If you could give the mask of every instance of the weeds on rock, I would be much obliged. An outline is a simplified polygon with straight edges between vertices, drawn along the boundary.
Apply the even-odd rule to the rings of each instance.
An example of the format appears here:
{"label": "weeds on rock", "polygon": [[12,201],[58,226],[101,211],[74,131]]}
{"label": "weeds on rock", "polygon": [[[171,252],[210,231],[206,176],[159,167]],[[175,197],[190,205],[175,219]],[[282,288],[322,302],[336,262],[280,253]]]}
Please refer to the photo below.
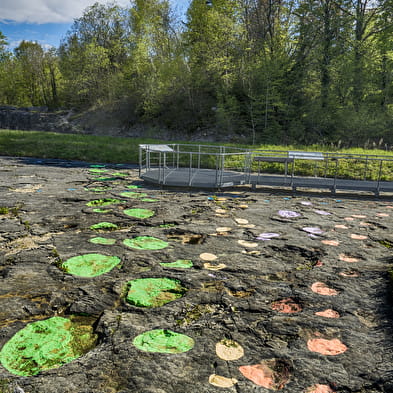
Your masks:
{"label": "weeds on rock", "polygon": [[209,314],[215,312],[215,308],[211,305],[207,304],[199,304],[194,306],[190,305],[187,304],[185,310],[185,315],[183,318],[176,320],[176,323],[180,326],[186,326],[192,324],[192,323],[197,321],[203,317],[204,315]]}
{"label": "weeds on rock", "polygon": [[382,245],[387,248],[393,248],[393,242],[388,240],[379,240],[378,242]]}

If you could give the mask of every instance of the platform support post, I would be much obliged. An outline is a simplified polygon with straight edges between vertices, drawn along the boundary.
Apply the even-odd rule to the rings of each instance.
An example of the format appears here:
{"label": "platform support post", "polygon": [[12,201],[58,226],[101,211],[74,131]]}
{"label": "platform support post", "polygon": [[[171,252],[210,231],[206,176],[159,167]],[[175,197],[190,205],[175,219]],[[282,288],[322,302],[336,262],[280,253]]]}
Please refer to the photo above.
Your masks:
{"label": "platform support post", "polygon": [[368,155],[366,158],[364,173],[364,180],[368,179],[367,178],[368,161]]}
{"label": "platform support post", "polygon": [[381,159],[380,161],[379,172],[377,186],[375,193],[377,197],[378,195],[379,197],[380,187],[380,183],[381,179],[382,171],[383,160]]}
{"label": "platform support post", "polygon": [[140,145],[139,147],[139,177],[141,177],[142,159],[142,149]]}
{"label": "platform support post", "polygon": [[337,177],[338,169],[339,161],[338,159],[334,159],[336,160],[335,172],[334,177],[334,181],[333,185],[332,190],[334,190],[334,194],[336,191],[336,187]]}
{"label": "platform support post", "polygon": [[191,186],[192,180],[192,152],[190,152],[189,157],[189,180],[188,185]]}

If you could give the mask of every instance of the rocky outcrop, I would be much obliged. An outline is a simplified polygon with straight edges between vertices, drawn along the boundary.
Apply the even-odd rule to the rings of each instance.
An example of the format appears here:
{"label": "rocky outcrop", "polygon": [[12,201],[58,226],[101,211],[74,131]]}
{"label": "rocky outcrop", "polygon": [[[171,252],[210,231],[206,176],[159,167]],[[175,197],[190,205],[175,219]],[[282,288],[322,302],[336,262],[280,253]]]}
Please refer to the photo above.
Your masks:
{"label": "rocky outcrop", "polygon": [[70,133],[78,132],[77,127],[69,121],[70,111],[63,111],[54,113],[52,112],[48,112],[48,108],[44,107],[40,107],[18,108],[10,106],[0,106],[0,129],[23,130],[48,131],[52,131]]}
{"label": "rocky outcrop", "polygon": [[147,124],[139,123],[136,119],[129,116],[129,109],[122,106],[113,108],[101,107],[81,112],[75,112],[72,110],[65,110],[54,112],[49,112],[47,107],[35,107],[19,108],[11,106],[0,106],[0,129],[42,131],[65,133],[127,137],[132,138],[143,137],[162,140],[183,140],[212,142],[217,141],[232,142],[237,141],[243,143],[246,141],[246,137],[241,135],[232,135],[225,132],[223,133],[215,129],[201,129],[199,128],[192,133],[188,134],[181,130],[170,130],[166,126],[154,124]]}

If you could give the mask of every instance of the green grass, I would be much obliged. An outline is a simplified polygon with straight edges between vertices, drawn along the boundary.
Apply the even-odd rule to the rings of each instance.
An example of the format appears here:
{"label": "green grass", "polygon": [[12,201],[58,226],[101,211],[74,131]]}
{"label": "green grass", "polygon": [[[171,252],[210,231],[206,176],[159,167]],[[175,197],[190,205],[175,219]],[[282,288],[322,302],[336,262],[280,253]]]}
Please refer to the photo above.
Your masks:
{"label": "green grass", "polygon": [[[169,142],[145,138],[131,138],[58,133],[50,132],[0,130],[0,155],[6,156],[23,157],[52,158],[71,160],[80,160],[89,162],[112,163],[125,163],[136,164],[140,161],[138,148],[139,144],[160,143],[167,143]],[[340,160],[339,178],[376,179],[379,173],[379,162],[369,162],[366,169],[364,161],[348,160]],[[276,150],[292,150],[333,152],[331,146],[317,145],[306,146],[302,145],[291,145],[287,146],[267,145],[254,146],[235,144],[193,142],[193,144],[210,145],[214,147],[204,147],[204,151],[216,153],[220,150],[214,146],[225,146],[229,152],[233,148]],[[295,173],[299,175],[314,175],[323,176],[325,169],[325,163],[309,161],[296,161]],[[336,153],[381,155],[393,159],[393,152],[382,150],[368,150],[357,148],[335,150]],[[203,155],[198,158],[198,154],[192,154],[193,167],[197,167],[200,158],[201,167],[215,168],[217,163],[214,155]],[[226,158],[225,167],[240,169],[244,166],[244,157],[234,155]],[[264,172],[273,173],[283,173],[283,164],[271,163],[264,163],[260,165]],[[386,180],[393,180],[393,161],[392,164],[384,164],[381,179]],[[190,154],[184,154],[179,157],[181,166],[189,166]],[[329,161],[327,172],[327,176],[333,176],[335,168],[335,162]],[[173,141],[169,143],[192,144],[186,142]],[[193,148],[195,153],[199,152],[198,147]],[[252,169],[257,169],[256,162]]]}
{"label": "green grass", "polygon": [[65,134],[48,132],[0,130],[0,155],[20,157],[55,158],[70,160],[80,160],[90,162],[117,163],[138,163],[138,145],[142,143],[160,143],[156,140],[151,140],[139,138],[126,138],[103,136],[99,136],[72,134]]}

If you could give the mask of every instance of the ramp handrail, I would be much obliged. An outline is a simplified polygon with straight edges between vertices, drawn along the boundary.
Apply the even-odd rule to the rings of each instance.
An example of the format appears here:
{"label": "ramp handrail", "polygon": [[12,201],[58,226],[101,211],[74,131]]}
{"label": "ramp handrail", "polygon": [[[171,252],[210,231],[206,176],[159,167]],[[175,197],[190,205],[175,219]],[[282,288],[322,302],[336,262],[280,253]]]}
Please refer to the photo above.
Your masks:
{"label": "ramp handrail", "polygon": [[[393,156],[387,156],[375,154],[368,154],[291,150],[252,149],[204,144],[159,144],[139,144],[140,154],[140,176],[147,171],[158,169],[160,184],[166,184],[167,177],[172,176],[176,170],[188,168],[188,185],[192,186],[194,179],[200,177],[203,170],[215,170],[215,183],[217,187],[232,183],[224,179],[228,172],[235,173],[238,179],[242,176],[240,183],[236,180],[237,184],[250,184],[259,183],[260,178],[264,181],[267,175],[281,173],[284,164],[285,179],[289,173],[287,165],[291,164],[290,183],[295,189],[294,178],[297,184],[312,184],[306,181],[307,177],[319,179],[315,182],[321,187],[327,184],[335,191],[339,179],[358,181],[364,181],[364,187],[373,188],[379,193],[381,181],[386,189],[386,182],[391,182],[393,187]],[[256,181],[254,173],[258,168],[258,178]],[[299,182],[302,177],[303,183]]]}

